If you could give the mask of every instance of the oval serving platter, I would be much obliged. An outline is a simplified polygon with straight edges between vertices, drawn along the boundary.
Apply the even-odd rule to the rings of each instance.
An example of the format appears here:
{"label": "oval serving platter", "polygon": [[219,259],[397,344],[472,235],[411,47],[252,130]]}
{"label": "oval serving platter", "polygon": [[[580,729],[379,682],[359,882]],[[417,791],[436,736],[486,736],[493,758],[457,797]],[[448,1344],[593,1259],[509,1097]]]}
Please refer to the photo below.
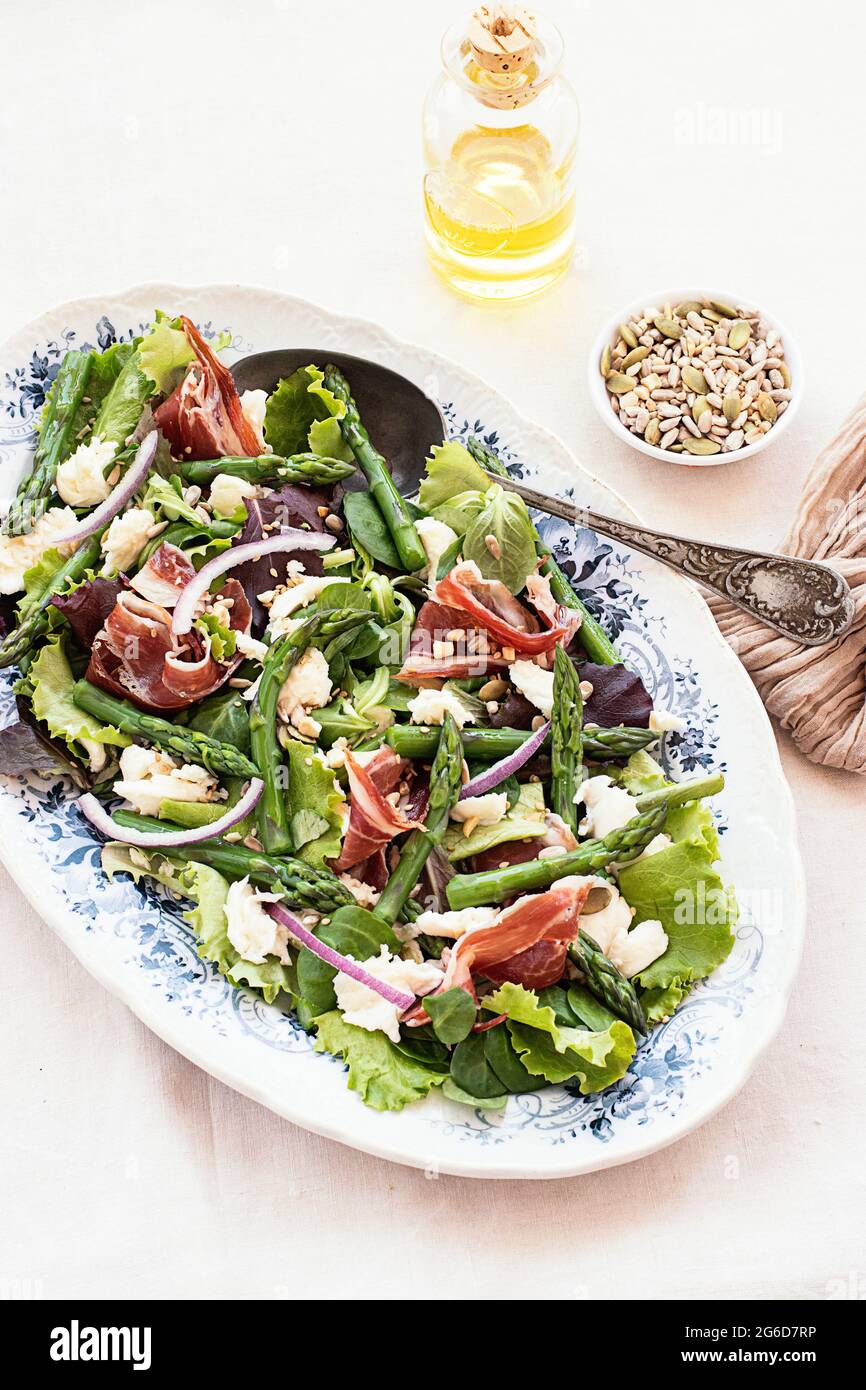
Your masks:
{"label": "oval serving platter", "polygon": [[[250,992],[234,990],[200,957],[179,905],[157,888],[136,886],[122,876],[109,883],[99,868],[99,845],[73,804],[73,785],[60,777],[0,778],[0,857],[40,914],[92,974],[170,1045],[220,1080],[309,1130],[387,1159],[437,1172],[487,1178],[550,1178],[575,1175],[644,1157],[695,1129],[737,1093],[782,1021],[803,943],[805,898],[793,807],[768,719],[750,680],[721,637],[699,593],[689,582],[595,534],[546,517],[540,530],[592,603],[594,594],[625,660],[637,668],[657,703],[687,720],[686,732],[666,735],[663,757],[677,776],[720,767],[729,781],[721,804],[724,872],[736,885],[742,908],[735,947],[726,964],[694,990],[680,1010],[642,1046],[625,1078],[601,1095],[583,1097],[566,1085],[511,1098],[504,1111],[478,1112],[434,1095],[398,1114],[369,1111],[348,1088],[340,1061],[312,1052],[312,1041],[294,1021]],[[117,295],[68,303],[30,323],[0,348],[0,465],[3,495],[9,497],[33,450],[33,425],[61,356],[68,348],[129,338],[149,322],[156,308],[189,314],[207,334],[230,331],[234,356],[306,341],[372,358],[412,378],[441,405],[452,438],[480,435],[527,481],[605,512],[637,519],[621,499],[579,465],[560,440],[526,419],[484,381],[430,351],[399,342],[379,326],[269,291],[233,286],[182,287],[154,283]],[[2,672],[0,724],[9,716],[12,676]]]}

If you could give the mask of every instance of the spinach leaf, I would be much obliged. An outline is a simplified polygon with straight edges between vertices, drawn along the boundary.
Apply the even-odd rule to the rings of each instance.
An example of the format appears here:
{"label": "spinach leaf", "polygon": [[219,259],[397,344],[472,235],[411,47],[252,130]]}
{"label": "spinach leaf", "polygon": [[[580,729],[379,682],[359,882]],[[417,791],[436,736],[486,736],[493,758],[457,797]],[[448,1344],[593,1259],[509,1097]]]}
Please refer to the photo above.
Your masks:
{"label": "spinach leaf", "polygon": [[503,1084],[486,1059],[483,1033],[472,1034],[457,1045],[452,1054],[450,1075],[457,1086],[471,1096],[487,1099],[503,1095]]}
{"label": "spinach leaf", "polygon": [[474,561],[485,578],[499,580],[515,595],[524,588],[527,575],[534,573],[536,561],[536,533],[524,501],[516,493],[504,490],[495,485],[487,491],[487,505],[469,526],[463,542],[463,559]]}
{"label": "spinach leaf", "polygon": [[[315,933],[320,940],[342,955],[351,955],[355,961],[361,962],[379,954],[382,944],[395,952],[399,950],[399,942],[390,927],[383,921],[364,909],[354,906],[345,906],[334,913],[327,924],[320,924]],[[337,971],[305,948],[299,952],[297,967],[299,992],[312,1017],[336,1009],[336,997],[332,986]]]}
{"label": "spinach leaf", "polygon": [[369,492],[350,492],[344,497],[343,509],[352,543],[360,546],[382,564],[397,570],[401,569],[401,561],[377,502]]}
{"label": "spinach leaf", "polygon": [[531,1076],[526,1070],[512,1044],[506,1025],[500,1024],[479,1035],[483,1038],[485,1059],[489,1067],[508,1092],[518,1094],[539,1089],[547,1084],[543,1078]]}
{"label": "spinach leaf", "polygon": [[424,1002],[425,1009],[432,1022],[433,1031],[440,1042],[449,1045],[461,1043],[470,1034],[476,1018],[476,1005],[470,994],[459,986],[437,995],[428,996]]}
{"label": "spinach leaf", "polygon": [[222,691],[203,700],[190,720],[189,727],[221,742],[230,744],[247,756],[250,750],[249,718],[250,706],[234,688]]}
{"label": "spinach leaf", "polygon": [[568,1003],[578,1023],[594,1031],[606,1031],[616,1020],[616,1016],[597,999],[583,985],[573,985],[568,991]]}
{"label": "spinach leaf", "polygon": [[503,1109],[507,1103],[507,1095],[501,1095],[485,1098],[471,1095],[460,1088],[449,1074],[442,1086],[442,1094],[451,1100],[481,1110],[496,1110]]}

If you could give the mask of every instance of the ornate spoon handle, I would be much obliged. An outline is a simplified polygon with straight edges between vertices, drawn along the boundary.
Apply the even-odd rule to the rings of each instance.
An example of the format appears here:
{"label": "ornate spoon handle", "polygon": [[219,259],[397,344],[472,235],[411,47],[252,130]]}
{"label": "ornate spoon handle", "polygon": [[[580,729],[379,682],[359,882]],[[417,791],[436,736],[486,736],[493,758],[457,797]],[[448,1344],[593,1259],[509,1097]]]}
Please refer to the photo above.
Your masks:
{"label": "ornate spoon handle", "polygon": [[490,474],[491,481],[514,490],[532,507],[599,532],[657,560],[725,598],[789,639],[807,646],[818,646],[836,639],[850,626],[855,608],[847,581],[826,565],[776,554],[699,541],[663,533],[607,516],[549,496],[517,482]]}

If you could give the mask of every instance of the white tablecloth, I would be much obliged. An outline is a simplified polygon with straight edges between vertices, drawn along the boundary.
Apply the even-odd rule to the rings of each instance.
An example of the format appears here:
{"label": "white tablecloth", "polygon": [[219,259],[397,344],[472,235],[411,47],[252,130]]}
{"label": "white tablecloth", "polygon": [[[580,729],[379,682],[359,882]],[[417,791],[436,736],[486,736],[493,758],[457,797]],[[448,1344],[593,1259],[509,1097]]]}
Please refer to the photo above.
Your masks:
{"label": "white tablecloth", "polygon": [[[464,362],[569,441],[582,460],[625,494],[651,523],[731,541],[770,543],[782,533],[808,464],[865,383],[859,347],[866,310],[863,264],[863,9],[734,0],[725,7],[545,1],[563,28],[584,117],[579,202],[581,265],[553,294],[518,308],[475,307],[451,296],[426,269],[419,216],[420,95],[436,73],[439,34],[459,6],[447,3],[191,0],[118,5],[101,0],[6,5],[0,71],[2,99],[4,285],[0,337],[57,301],[150,280],[252,282],[294,292],[372,319]],[[824,1297],[863,1289],[863,980],[866,969],[863,872],[863,781],[811,767],[782,739],[782,753],[798,806],[811,898],[808,946],[785,1026],[739,1097],[695,1135],[642,1163],[569,1182],[480,1184],[392,1167],[301,1131],[218,1084],[161,1043],[88,976],[2,874],[3,970],[0,1292],[133,1297],[401,1297],[410,1269],[413,1294],[425,1297]],[[809,389],[793,431],[758,461],[700,473],[653,463],[619,445],[591,412],[584,380],[586,350],[602,318],[642,292],[688,282],[717,284],[756,298],[790,324],[804,351]]]}

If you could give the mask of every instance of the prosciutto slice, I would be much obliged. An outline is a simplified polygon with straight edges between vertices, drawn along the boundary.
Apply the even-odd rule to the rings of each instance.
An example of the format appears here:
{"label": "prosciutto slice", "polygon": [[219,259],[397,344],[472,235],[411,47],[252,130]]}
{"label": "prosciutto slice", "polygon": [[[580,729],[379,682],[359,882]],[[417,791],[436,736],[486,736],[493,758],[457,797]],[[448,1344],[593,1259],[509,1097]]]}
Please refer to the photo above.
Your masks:
{"label": "prosciutto slice", "polygon": [[[120,594],[94,641],[86,676],[92,683],[109,692],[131,700],[141,708],[154,711],[182,708],[214,692],[227,680],[243,658],[239,652],[226,663],[218,663],[210,654],[210,641],[194,631],[181,641],[171,632],[171,616],[166,608],[132,591],[125,591]],[[242,587],[231,577],[219,593],[221,599],[230,601],[231,627],[237,631],[249,632],[251,613]]]}
{"label": "prosciutto slice", "polygon": [[[500,581],[484,579],[474,562],[464,560],[434,587],[433,596],[437,602],[462,610],[465,622],[467,615],[504,647],[509,647],[522,654],[538,654],[550,650],[568,637],[568,626],[560,620],[539,632],[536,619],[510,592]],[[550,623],[543,612],[542,617]]]}
{"label": "prosciutto slice", "polygon": [[[492,658],[486,633],[480,626],[467,623],[467,613],[463,610],[428,599],[419,610],[410,640],[409,651],[404,665],[397,678],[409,683],[430,679],[469,678],[504,669],[506,664],[502,658]],[[434,657],[434,642],[451,641],[454,649],[451,655],[444,657]],[[451,632],[463,634],[457,639],[448,638]]]}
{"label": "prosciutto slice", "polygon": [[167,609],[174,608],[181,591],[195,574],[194,566],[182,550],[170,543],[163,543],[130,582],[133,589],[144,598]]}
{"label": "prosciutto slice", "polygon": [[581,626],[582,616],[580,612],[557,603],[552,593],[549,577],[534,573],[526,578],[526,594],[534,609],[541,614],[550,628],[560,625],[566,629],[566,635],[563,640],[563,646],[568,647]]}
{"label": "prosciutto slice", "polygon": [[191,459],[207,459],[229,455],[258,456],[264,452],[264,446],[252,425],[244,415],[231,373],[217,358],[189,319],[182,315],[181,323],[196,357],[179,386],[155,412],[154,419],[176,453]]}
{"label": "prosciutto slice", "polygon": [[351,752],[347,751],[345,761],[349,782],[351,804],[349,824],[340,855],[334,866],[337,873],[347,870],[367,859],[390,842],[398,833],[422,827],[423,822],[393,804],[386,798],[396,790],[410,765],[384,744],[370,760],[362,764]]}
{"label": "prosciutto slice", "polygon": [[[489,971],[500,967],[500,978],[515,979],[518,972],[505,975],[501,973],[503,962],[515,962],[539,943],[553,945],[564,950],[578,933],[580,913],[592,886],[591,882],[566,877],[543,893],[524,896],[500,913],[491,924],[477,928],[460,937],[452,948],[441,991],[456,986],[472,991],[472,975],[476,972],[489,975]],[[562,965],[554,978],[558,980]]]}

